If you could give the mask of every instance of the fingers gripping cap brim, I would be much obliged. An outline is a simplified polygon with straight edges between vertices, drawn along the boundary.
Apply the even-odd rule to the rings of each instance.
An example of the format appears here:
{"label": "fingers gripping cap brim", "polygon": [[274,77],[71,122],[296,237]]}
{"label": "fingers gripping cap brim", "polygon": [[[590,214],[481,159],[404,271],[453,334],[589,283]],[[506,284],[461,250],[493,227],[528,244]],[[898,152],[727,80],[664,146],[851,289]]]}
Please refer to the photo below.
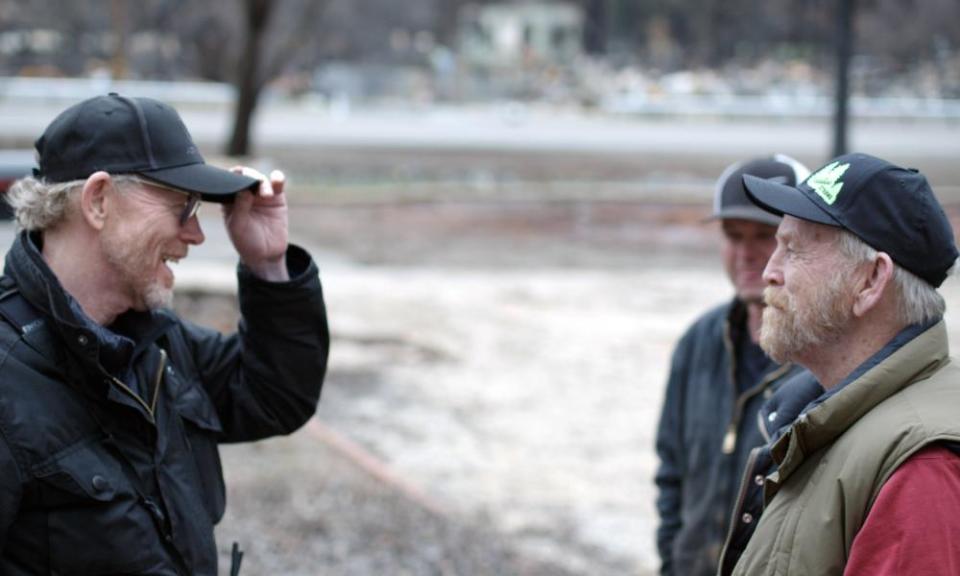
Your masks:
{"label": "fingers gripping cap brim", "polygon": [[840,226],[840,223],[813,202],[802,190],[772,181],[744,174],[743,179],[748,198],[762,209],[778,216],[788,215],[805,220],[832,226]]}
{"label": "fingers gripping cap brim", "polygon": [[204,201],[218,203],[232,202],[236,194],[244,190],[255,190],[260,183],[257,179],[205,164],[192,164],[178,167],[138,172],[144,176],[150,179],[175,188],[191,192],[199,193]]}

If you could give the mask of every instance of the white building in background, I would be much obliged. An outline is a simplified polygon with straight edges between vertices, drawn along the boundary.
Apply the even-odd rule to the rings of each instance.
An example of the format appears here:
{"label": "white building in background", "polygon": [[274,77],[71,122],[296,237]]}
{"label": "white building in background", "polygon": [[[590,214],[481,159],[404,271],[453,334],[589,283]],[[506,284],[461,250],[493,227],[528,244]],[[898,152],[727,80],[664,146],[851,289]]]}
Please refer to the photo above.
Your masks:
{"label": "white building in background", "polygon": [[584,16],[579,5],[569,2],[521,1],[485,5],[467,5],[460,14],[460,54],[464,61],[470,64],[490,67],[507,67],[525,64],[569,62],[582,53]]}

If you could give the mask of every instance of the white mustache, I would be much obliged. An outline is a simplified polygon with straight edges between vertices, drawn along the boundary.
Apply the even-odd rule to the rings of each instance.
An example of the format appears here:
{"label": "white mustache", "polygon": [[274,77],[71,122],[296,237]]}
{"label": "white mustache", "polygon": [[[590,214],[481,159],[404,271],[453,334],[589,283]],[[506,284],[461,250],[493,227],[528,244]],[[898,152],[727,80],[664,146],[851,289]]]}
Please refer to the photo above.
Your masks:
{"label": "white mustache", "polygon": [[765,304],[770,307],[782,310],[787,308],[789,305],[789,298],[780,290],[768,286],[764,289],[763,298]]}

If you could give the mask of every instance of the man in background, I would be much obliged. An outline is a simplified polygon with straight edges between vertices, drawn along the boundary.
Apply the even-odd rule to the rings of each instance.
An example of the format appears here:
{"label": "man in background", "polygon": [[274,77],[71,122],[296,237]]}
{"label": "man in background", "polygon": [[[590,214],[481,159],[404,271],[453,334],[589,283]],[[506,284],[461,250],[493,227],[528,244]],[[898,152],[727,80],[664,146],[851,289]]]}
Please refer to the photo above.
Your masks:
{"label": "man in background", "polygon": [[765,431],[756,418],[763,401],[783,382],[800,369],[772,362],[757,345],[763,309],[763,269],[776,246],[775,233],[780,219],[749,202],[741,178],[747,174],[793,186],[805,178],[809,171],[796,160],[780,154],[730,165],[717,181],[712,219],[720,222],[722,233],[722,260],[735,293],[734,299],[705,313],[684,333],[674,352],[655,445],[660,463],[655,479],[659,490],[657,504],[660,522],[656,538],[664,575],[693,576],[715,575],[741,475],[751,449],[765,442]]}

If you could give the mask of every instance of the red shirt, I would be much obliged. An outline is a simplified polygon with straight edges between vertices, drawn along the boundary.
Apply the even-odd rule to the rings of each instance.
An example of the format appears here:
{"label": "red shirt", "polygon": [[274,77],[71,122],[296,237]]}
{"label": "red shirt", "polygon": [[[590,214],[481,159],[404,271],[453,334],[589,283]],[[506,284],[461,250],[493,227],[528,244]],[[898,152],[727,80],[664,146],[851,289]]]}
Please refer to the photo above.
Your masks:
{"label": "red shirt", "polygon": [[919,451],[903,463],[890,477],[883,486],[861,529],[854,540],[843,576],[960,576],[960,456],[941,446],[934,444]]}

